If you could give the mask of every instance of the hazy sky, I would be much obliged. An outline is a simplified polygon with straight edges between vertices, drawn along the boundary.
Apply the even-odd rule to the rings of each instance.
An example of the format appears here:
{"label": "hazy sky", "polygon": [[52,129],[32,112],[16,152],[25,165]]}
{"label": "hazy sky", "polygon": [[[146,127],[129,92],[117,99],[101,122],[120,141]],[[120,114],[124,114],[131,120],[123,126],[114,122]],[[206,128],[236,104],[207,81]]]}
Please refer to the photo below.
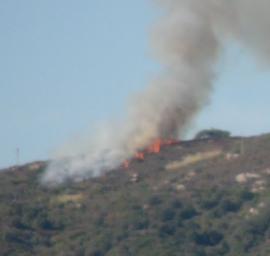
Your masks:
{"label": "hazy sky", "polygon": [[[122,0],[106,1],[82,0],[78,1],[64,0],[53,1],[13,0],[0,2],[0,30],[1,34],[0,49],[0,106],[1,110],[0,141],[0,167],[7,167],[16,164],[15,156],[16,148],[20,148],[20,163],[48,159],[50,151],[60,143],[85,130],[97,121],[109,119],[116,120],[124,116],[127,102],[131,94],[143,88],[152,74],[160,68],[149,53],[148,32],[151,25],[158,17],[158,9],[147,0],[126,1]],[[209,104],[200,114],[186,137],[191,138],[199,129],[215,127],[231,131],[233,135],[254,135],[270,131],[270,120],[268,115],[270,88],[270,73],[264,66],[262,70],[245,49],[237,45],[228,45],[226,53],[222,56],[217,64],[217,70],[219,74],[214,84],[214,89]]]}

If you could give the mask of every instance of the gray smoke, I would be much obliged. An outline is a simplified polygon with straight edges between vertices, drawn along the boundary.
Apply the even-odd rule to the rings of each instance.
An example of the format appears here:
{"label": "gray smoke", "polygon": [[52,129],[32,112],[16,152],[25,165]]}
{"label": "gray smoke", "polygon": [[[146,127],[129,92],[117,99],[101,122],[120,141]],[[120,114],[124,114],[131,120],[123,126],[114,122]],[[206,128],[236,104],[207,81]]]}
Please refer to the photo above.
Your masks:
{"label": "gray smoke", "polygon": [[215,75],[214,66],[219,55],[228,43],[235,41],[247,48],[265,63],[269,62],[270,48],[270,0],[156,0],[164,10],[164,14],[153,27],[150,34],[151,51],[163,67],[163,71],[158,75],[138,94],[134,96],[128,107],[126,119],[117,124],[100,124],[90,136],[85,135],[80,138],[76,138],[57,149],[53,156],[53,160],[42,178],[43,183],[55,184],[60,183],[69,178],[80,180],[93,176],[97,176],[118,166],[126,159],[131,158],[135,152],[149,146],[156,138],[169,139],[175,139],[181,135],[195,115],[208,101]]}

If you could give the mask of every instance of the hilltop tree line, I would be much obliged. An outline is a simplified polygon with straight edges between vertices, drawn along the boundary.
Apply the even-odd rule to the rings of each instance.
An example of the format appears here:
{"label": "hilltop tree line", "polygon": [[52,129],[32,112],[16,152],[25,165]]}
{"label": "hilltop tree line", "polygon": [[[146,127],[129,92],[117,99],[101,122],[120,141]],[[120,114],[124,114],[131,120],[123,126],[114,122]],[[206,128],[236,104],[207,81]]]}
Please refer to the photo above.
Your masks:
{"label": "hilltop tree line", "polygon": [[205,129],[200,131],[195,135],[194,139],[201,139],[218,138],[222,138],[229,137],[231,133],[229,131],[217,129],[211,128],[213,129]]}

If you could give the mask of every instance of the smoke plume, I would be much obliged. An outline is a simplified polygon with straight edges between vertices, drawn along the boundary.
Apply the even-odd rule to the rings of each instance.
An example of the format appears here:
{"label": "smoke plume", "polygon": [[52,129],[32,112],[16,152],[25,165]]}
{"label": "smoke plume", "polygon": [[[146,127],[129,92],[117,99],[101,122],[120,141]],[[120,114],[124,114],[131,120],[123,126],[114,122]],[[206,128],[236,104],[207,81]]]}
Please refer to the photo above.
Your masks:
{"label": "smoke plume", "polygon": [[270,0],[155,0],[164,10],[164,14],[153,26],[150,33],[151,51],[163,67],[163,71],[159,74],[138,94],[134,96],[127,108],[127,118],[120,123],[116,124],[103,123],[97,126],[90,136],[83,136],[63,145],[56,151],[50,164],[42,179],[42,183],[60,183],[68,178],[79,180],[93,176],[97,176],[118,166],[126,159],[131,158],[136,151],[146,148],[156,139],[175,139],[181,135],[194,116],[208,101],[215,75],[214,66],[219,55],[227,44],[233,41],[241,44],[262,61],[267,64],[270,58]]}

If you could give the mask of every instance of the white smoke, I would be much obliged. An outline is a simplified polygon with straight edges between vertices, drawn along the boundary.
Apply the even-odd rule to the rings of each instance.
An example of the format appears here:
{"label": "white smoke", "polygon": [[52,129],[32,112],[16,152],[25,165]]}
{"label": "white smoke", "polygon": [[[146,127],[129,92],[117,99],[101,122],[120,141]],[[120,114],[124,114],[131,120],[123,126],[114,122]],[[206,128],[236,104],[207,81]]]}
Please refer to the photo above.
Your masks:
{"label": "white smoke", "polygon": [[175,139],[181,134],[198,111],[208,102],[208,98],[212,88],[212,82],[215,77],[214,66],[219,54],[229,41],[234,40],[246,47],[265,63],[269,62],[270,48],[270,0],[156,0],[164,9],[164,15],[153,27],[150,34],[152,52],[156,57],[163,67],[163,72],[151,81],[142,92],[133,97],[133,101],[128,106],[127,118],[118,124],[104,124],[99,126],[91,136],[82,136],[81,140],[76,139],[59,147],[42,179],[42,183],[60,183],[69,178],[79,180],[93,176],[97,176],[118,166],[125,160],[133,156],[135,152],[148,146],[157,138],[168,139]]}

